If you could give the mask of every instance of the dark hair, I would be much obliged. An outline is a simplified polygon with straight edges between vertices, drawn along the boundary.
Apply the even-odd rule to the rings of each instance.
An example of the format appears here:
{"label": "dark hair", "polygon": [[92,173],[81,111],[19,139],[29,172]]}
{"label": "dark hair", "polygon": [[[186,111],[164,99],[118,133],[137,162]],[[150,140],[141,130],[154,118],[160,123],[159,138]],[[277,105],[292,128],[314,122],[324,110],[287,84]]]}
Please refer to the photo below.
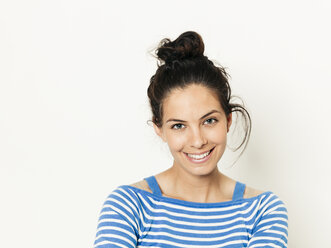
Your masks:
{"label": "dark hair", "polygon": [[192,84],[202,85],[216,93],[226,116],[233,112],[239,113],[244,117],[245,123],[244,127],[245,133],[244,139],[238,147],[233,150],[237,150],[244,145],[244,150],[247,145],[251,130],[251,119],[249,114],[243,105],[230,102],[232,99],[230,86],[228,82],[228,75],[223,67],[217,66],[204,55],[204,44],[201,37],[198,33],[191,31],[182,33],[178,38],[173,41],[167,38],[162,40],[155,52],[159,61],[156,73],[151,77],[149,86],[147,91],[152,112],[152,122],[159,127],[162,127],[163,110],[162,105],[163,101],[173,89],[184,88]]}

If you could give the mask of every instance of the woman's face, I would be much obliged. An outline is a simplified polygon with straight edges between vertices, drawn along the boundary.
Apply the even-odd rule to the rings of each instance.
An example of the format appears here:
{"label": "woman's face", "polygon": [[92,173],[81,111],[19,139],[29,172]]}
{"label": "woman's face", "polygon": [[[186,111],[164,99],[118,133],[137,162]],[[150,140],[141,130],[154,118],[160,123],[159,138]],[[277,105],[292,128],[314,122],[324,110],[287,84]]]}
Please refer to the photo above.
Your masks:
{"label": "woman's face", "polygon": [[176,89],[170,92],[169,96],[164,99],[163,104],[163,121],[161,129],[154,124],[155,132],[167,143],[174,158],[174,166],[193,175],[206,175],[212,172],[216,167],[226,148],[227,135],[232,119],[232,115],[226,116],[215,93],[201,85],[193,84],[183,89]]}

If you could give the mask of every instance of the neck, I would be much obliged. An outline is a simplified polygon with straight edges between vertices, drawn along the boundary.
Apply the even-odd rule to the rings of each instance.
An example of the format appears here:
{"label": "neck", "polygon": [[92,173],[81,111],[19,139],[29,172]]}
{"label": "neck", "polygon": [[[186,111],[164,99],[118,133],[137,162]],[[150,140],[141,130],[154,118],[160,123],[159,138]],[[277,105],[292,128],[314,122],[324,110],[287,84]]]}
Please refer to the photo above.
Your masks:
{"label": "neck", "polygon": [[218,202],[228,200],[232,199],[225,199],[226,195],[224,187],[222,187],[226,178],[218,169],[216,165],[215,169],[207,175],[195,175],[191,174],[184,170],[174,165],[171,168],[164,172],[165,174],[165,182],[166,187],[164,187],[164,196],[175,198],[188,201],[197,202]]}

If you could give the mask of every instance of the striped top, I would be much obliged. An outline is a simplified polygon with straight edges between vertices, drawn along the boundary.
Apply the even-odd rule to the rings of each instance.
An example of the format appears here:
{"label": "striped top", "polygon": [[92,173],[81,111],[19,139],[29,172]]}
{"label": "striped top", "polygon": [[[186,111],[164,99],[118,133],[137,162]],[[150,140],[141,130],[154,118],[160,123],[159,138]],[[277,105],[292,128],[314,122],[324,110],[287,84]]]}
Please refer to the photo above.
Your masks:
{"label": "striped top", "polygon": [[145,178],[153,193],[128,185],[119,186],[109,195],[104,204],[100,214],[94,248],[126,248],[130,247],[149,248],[200,248],[205,247],[212,248],[225,247],[229,248],[256,247],[287,247],[288,222],[287,211],[283,203],[276,195],[269,191],[250,198],[243,198],[245,187],[244,183],[236,182],[232,201],[209,203],[203,203],[186,201],[163,196],[154,176]]}

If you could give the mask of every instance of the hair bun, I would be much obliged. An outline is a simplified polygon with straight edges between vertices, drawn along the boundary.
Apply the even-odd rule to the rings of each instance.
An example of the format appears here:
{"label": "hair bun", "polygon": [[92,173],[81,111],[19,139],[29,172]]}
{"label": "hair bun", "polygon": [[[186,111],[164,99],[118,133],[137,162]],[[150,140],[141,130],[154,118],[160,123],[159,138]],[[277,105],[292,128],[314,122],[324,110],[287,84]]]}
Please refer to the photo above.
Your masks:
{"label": "hair bun", "polygon": [[156,49],[156,54],[161,62],[163,62],[166,64],[170,64],[176,61],[191,58],[199,57],[203,56],[204,50],[204,45],[203,41],[201,37],[198,33],[192,31],[188,31],[180,35],[176,40],[172,41],[166,38],[161,41],[159,46],[157,50]]}

